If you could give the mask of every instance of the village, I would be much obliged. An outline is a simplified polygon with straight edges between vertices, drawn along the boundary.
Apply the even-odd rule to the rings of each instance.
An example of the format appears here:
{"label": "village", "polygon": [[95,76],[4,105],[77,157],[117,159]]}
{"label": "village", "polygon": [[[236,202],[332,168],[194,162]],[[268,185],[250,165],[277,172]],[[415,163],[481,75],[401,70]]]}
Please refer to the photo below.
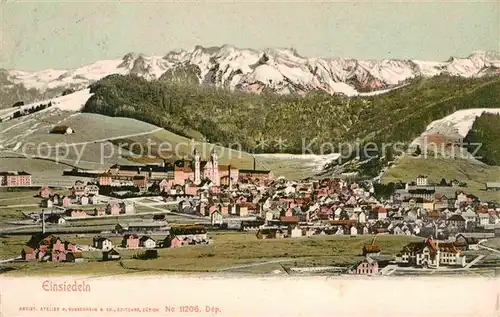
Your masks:
{"label": "village", "polygon": [[[216,243],[211,236],[220,232],[238,232],[253,236],[260,241],[299,241],[324,237],[347,237],[353,239],[366,237],[356,250],[359,256],[356,262],[339,267],[291,268],[295,272],[319,271],[323,270],[362,275],[372,275],[433,269],[464,270],[480,264],[489,252],[499,252],[481,244],[500,235],[500,205],[496,202],[482,202],[476,197],[467,193],[464,185],[455,180],[443,180],[438,184],[430,184],[427,176],[421,175],[412,182],[400,184],[389,197],[379,197],[374,182],[336,178],[308,179],[293,182],[282,177],[275,178],[272,172],[256,169],[246,170],[218,164],[217,152],[212,151],[209,161],[202,161],[195,150],[190,160],[185,159],[159,165],[125,166],[114,165],[102,172],[93,174],[92,181],[77,181],[63,194],[46,185],[39,189],[37,196],[40,200],[41,212],[25,213],[25,219],[9,222],[18,227],[10,233],[18,234],[20,229],[31,236],[14,261],[49,262],[72,262],[121,260],[123,251],[136,259],[155,259],[161,256],[160,250],[208,246]],[[0,184],[4,187],[19,187],[32,185],[28,172],[3,172]],[[384,236],[408,237],[409,241],[398,250],[388,255],[378,241]],[[74,233],[91,238],[86,245],[60,239],[60,234]],[[488,183],[485,189],[498,190],[500,184]],[[97,257],[85,258],[87,252],[100,252]]]}

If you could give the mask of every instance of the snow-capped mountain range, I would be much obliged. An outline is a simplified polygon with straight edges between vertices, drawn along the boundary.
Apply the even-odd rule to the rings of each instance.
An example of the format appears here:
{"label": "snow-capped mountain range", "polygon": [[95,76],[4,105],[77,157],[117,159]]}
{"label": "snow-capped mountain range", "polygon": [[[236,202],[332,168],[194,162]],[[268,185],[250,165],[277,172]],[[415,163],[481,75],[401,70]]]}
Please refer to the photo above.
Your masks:
{"label": "snow-capped mountain range", "polygon": [[188,72],[197,78],[200,84],[207,84],[239,90],[255,92],[260,92],[265,89],[282,94],[294,93],[302,94],[312,90],[322,90],[332,94],[341,93],[351,96],[363,93],[380,93],[402,85],[409,79],[419,76],[435,76],[443,73],[467,77],[475,77],[500,73],[500,53],[479,51],[472,53],[468,58],[452,58],[443,62],[434,62],[414,60],[362,60],[335,58],[310,58],[302,57],[294,49],[268,49],[261,51],[226,46],[206,48],[198,46],[190,50],[173,51],[164,56],[149,56],[131,53],[125,55],[122,59],[110,60],[102,60],[80,68],[69,70],[50,69],[33,72],[14,70],[2,70],[8,82],[3,90],[20,83],[28,89],[33,88],[41,92],[69,87],[81,89],[106,76],[114,74],[135,74],[149,80],[158,79],[166,72]]}

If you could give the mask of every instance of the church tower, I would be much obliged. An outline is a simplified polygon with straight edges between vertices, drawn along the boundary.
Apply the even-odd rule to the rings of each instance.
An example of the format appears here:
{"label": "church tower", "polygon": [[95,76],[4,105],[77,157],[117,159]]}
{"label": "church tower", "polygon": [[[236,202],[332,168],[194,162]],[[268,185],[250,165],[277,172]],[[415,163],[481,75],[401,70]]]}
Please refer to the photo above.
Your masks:
{"label": "church tower", "polygon": [[218,157],[216,152],[214,148],[211,153],[212,169],[212,181],[217,185],[215,186],[220,186],[219,168],[218,163]]}
{"label": "church tower", "polygon": [[200,156],[198,150],[195,148],[193,152],[194,162],[194,182],[197,186],[198,185],[201,183],[201,175],[200,160]]}

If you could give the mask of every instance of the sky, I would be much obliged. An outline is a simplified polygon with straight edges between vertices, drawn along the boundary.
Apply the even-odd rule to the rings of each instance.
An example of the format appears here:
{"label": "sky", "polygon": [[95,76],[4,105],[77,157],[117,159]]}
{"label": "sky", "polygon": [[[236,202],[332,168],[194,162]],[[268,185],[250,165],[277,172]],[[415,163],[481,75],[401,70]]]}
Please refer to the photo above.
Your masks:
{"label": "sky", "polygon": [[259,49],[274,47],[295,48],[301,56],[316,57],[338,57],[364,59],[398,58],[443,61],[452,56],[464,57],[477,50],[500,50],[500,2],[496,1],[399,1],[364,1],[320,2],[313,0],[305,2],[290,1],[286,2],[249,0],[236,2],[222,1],[135,1],[42,1],[1,0],[0,9],[0,68],[31,71],[51,68],[60,69],[76,68],[103,59],[117,59],[129,52],[143,53],[147,55],[164,55],[173,49],[190,49],[197,45],[210,46],[233,45],[237,47]]}

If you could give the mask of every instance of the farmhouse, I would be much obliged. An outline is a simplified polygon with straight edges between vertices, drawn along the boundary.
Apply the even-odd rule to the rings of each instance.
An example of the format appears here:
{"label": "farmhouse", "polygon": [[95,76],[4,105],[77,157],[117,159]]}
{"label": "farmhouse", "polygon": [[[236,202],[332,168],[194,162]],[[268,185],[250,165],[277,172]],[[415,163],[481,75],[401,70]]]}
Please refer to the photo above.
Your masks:
{"label": "farmhouse", "polygon": [[163,231],[169,229],[166,222],[158,221],[145,221],[143,222],[118,223],[115,228],[115,231],[119,233],[131,232],[135,233],[144,232]]}
{"label": "farmhouse", "polygon": [[396,255],[396,263],[400,265],[407,266],[438,268],[440,265],[465,266],[465,256],[460,255],[460,252],[453,243],[440,243],[430,238],[420,242],[412,242],[405,246],[400,253]]}

